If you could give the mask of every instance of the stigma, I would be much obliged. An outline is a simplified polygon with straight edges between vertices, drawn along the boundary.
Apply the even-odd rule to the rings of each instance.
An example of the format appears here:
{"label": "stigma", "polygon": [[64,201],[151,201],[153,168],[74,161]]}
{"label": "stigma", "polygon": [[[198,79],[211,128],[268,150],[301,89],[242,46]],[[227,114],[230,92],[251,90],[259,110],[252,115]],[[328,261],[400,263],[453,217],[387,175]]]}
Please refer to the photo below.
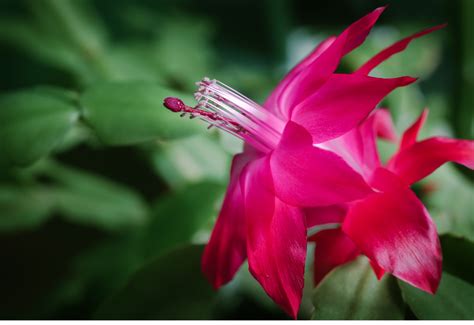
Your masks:
{"label": "stigma", "polygon": [[188,116],[192,119],[197,117],[209,124],[208,129],[216,127],[229,133],[243,140],[260,151],[267,152],[274,149],[278,143],[284,126],[284,122],[263,107],[228,86],[219,81],[205,78],[197,83],[198,89],[194,96],[198,103],[193,107],[186,105],[181,99],[173,97],[168,97],[164,99],[164,106],[171,111],[177,113],[181,113],[181,117]]}

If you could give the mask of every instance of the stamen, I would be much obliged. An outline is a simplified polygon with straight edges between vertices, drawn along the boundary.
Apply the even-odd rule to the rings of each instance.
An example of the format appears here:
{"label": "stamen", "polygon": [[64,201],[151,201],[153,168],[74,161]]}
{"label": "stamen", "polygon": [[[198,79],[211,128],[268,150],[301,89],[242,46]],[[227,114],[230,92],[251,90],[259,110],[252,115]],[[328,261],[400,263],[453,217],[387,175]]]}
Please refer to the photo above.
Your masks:
{"label": "stamen", "polygon": [[[190,120],[198,116],[202,117],[206,119],[209,119],[214,122],[219,122],[230,125],[235,127],[235,131],[245,132],[245,129],[235,122],[222,116],[219,116],[218,114],[205,111],[199,108],[201,105],[197,105],[195,108],[185,105],[183,101],[178,98],[172,97],[167,97],[164,101],[164,106],[174,112],[184,112],[179,116],[183,117],[187,114],[190,114]],[[209,125],[213,127],[213,124]]]}
{"label": "stamen", "polygon": [[201,81],[196,83],[198,86],[198,90],[194,95],[198,103],[195,107],[186,106],[179,98],[169,97],[164,100],[164,106],[174,112],[182,112],[181,116],[189,114],[191,119],[197,117],[209,123],[209,129],[215,126],[244,140],[258,149],[264,151],[273,150],[278,143],[282,131],[284,127],[284,122],[257,104],[228,86],[218,81],[205,78]]}

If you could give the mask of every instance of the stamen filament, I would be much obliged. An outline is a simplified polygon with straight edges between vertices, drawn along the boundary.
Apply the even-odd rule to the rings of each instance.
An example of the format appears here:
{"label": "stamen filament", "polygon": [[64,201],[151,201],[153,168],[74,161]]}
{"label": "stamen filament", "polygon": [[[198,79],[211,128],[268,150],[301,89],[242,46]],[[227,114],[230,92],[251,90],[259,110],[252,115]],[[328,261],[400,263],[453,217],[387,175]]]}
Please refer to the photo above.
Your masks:
{"label": "stamen filament", "polygon": [[205,78],[196,84],[200,87],[194,96],[199,103],[194,107],[187,106],[180,99],[170,97],[165,99],[164,106],[174,112],[182,112],[180,116],[190,115],[190,118],[198,117],[210,124],[208,129],[215,126],[242,139],[258,149],[265,152],[274,149],[278,143],[285,123],[270,112],[228,86],[216,80],[212,80]]}

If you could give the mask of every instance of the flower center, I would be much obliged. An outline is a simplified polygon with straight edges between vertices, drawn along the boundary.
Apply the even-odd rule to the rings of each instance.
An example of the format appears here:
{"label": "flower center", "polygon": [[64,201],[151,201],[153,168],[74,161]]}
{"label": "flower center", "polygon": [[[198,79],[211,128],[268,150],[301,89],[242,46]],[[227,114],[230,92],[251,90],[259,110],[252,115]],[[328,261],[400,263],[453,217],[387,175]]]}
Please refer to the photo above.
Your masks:
{"label": "flower center", "polygon": [[284,122],[267,110],[235,90],[219,81],[205,78],[196,84],[200,87],[194,95],[198,103],[195,107],[186,106],[179,98],[169,97],[164,100],[164,106],[174,112],[181,112],[181,116],[185,116],[189,114],[190,118],[198,117],[208,123],[210,128],[214,126],[223,130],[245,141],[259,150],[266,152],[275,148],[279,141],[284,127]]}

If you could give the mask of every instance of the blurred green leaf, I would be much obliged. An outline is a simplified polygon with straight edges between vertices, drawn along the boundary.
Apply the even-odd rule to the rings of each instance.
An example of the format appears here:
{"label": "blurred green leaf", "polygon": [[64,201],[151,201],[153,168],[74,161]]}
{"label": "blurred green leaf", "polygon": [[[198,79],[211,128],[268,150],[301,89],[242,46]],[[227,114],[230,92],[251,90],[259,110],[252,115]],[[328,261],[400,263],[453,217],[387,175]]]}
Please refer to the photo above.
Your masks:
{"label": "blurred green leaf", "polygon": [[468,179],[464,178],[461,174],[454,169],[452,165],[448,165],[441,168],[424,180],[421,184],[422,187],[428,189],[424,199],[433,218],[436,223],[440,234],[450,234],[459,237],[464,237],[474,242],[474,219],[471,212],[474,211],[474,188]]}
{"label": "blurred green leaf", "polygon": [[85,120],[96,132],[100,140],[109,145],[119,145],[130,144],[157,139],[170,139],[188,136],[198,131],[206,128],[194,121],[186,121],[180,118],[179,114],[173,113],[163,106],[163,99],[170,96],[181,97],[190,104],[195,100],[187,96],[183,96],[174,91],[162,87],[154,83],[140,82],[113,82],[95,85],[86,90],[81,99]]}
{"label": "blurred green leaf", "polygon": [[61,143],[79,117],[79,113],[71,101],[65,99],[69,95],[59,89],[47,89],[31,89],[2,95],[0,99],[0,161],[7,164],[15,164],[28,165],[48,154]]}
{"label": "blurred green leaf", "polygon": [[441,241],[443,256],[443,270],[470,283],[472,285],[474,285],[474,243],[464,238],[460,238],[449,235],[441,236]]}
{"label": "blurred green leaf", "polygon": [[33,58],[41,61],[46,64],[63,70],[72,73],[80,84],[86,84],[90,82],[110,75],[110,69],[105,55],[107,32],[87,0],[30,0],[25,2],[30,14],[25,17],[6,16],[0,19],[0,40],[20,49]]}
{"label": "blurred green leaf", "polygon": [[69,275],[61,280],[56,289],[44,298],[44,303],[49,308],[48,313],[58,312],[59,309],[69,306],[77,306],[87,300],[87,305],[86,310],[81,310],[81,315],[93,313],[101,302],[126,284],[130,276],[139,269],[145,261],[142,253],[140,237],[135,233],[119,236],[115,236],[96,245],[74,258],[71,263]]}
{"label": "blurred green leaf", "polygon": [[82,55],[92,58],[101,52],[106,42],[107,33],[101,21],[95,12],[89,0],[29,0],[27,2],[30,10],[33,14],[38,25],[47,35],[65,43],[69,43],[74,48],[83,52]]}
{"label": "blurred green leaf", "polygon": [[132,42],[122,42],[112,47],[108,53],[107,59],[108,65],[112,68],[113,80],[116,81],[128,81],[132,80],[164,83],[163,72],[159,67],[156,61],[155,54],[151,48],[149,41],[134,41]]}
{"label": "blurred green leaf", "polygon": [[205,279],[200,270],[200,262],[203,246],[186,246],[169,252],[151,262],[134,274],[128,284],[105,302],[99,309],[95,316],[100,319],[210,319],[216,293]]}
{"label": "blurred green leaf", "polygon": [[438,290],[435,295],[432,295],[399,280],[399,282],[405,302],[410,306],[414,313],[419,319],[426,320],[470,320],[474,319],[474,286],[448,273],[444,272]]}
{"label": "blurred green leaf", "polygon": [[367,260],[360,256],[356,261],[338,268],[333,271],[314,289],[313,302],[315,309],[312,319],[330,319],[334,320],[355,319],[371,320],[378,319],[404,319],[404,306],[399,289],[394,278],[388,275],[384,276],[380,281],[378,281]]}
{"label": "blurred green leaf", "polygon": [[156,60],[163,72],[174,82],[178,81],[183,88],[188,89],[194,89],[194,82],[201,79],[213,70],[211,64],[214,60],[210,45],[210,38],[212,29],[205,21],[190,17],[163,17],[160,27],[158,31],[159,35],[154,45],[154,50],[156,54]]}
{"label": "blurred green leaf", "polygon": [[221,184],[210,182],[203,182],[190,185],[182,189],[164,196],[157,201],[153,211],[153,218],[147,229],[148,234],[146,244],[150,256],[155,256],[165,250],[180,244],[189,243],[193,237],[216,217],[218,213],[218,203],[225,188]]}
{"label": "blurred green leaf", "polygon": [[48,168],[45,168],[45,174],[58,183],[51,191],[54,191],[55,208],[59,211],[67,218],[76,222],[98,226],[110,230],[120,230],[130,226],[143,225],[147,220],[147,208],[141,197],[131,190],[126,187],[113,182],[102,177],[64,166],[54,163],[49,163]]}
{"label": "blurred green leaf", "polygon": [[[451,114],[454,129],[455,133],[458,137],[470,139],[474,139],[474,116],[473,111],[474,95],[472,90],[474,87],[474,42],[472,33],[474,26],[474,2],[467,0],[459,1],[458,14],[459,23],[455,25],[455,38],[453,42],[454,59],[457,64],[453,65],[455,75],[453,89],[454,89]],[[469,174],[471,181],[474,180],[473,174]]]}
{"label": "blurred green leaf", "polygon": [[208,135],[199,135],[178,140],[161,143],[159,149],[153,153],[152,158],[155,167],[160,176],[164,178],[168,184],[175,188],[183,187],[187,184],[195,182],[209,180],[223,183],[228,180],[230,157],[218,143]]}
{"label": "blurred green leaf", "polygon": [[93,71],[81,60],[80,56],[64,43],[54,39],[46,32],[41,31],[34,23],[27,23],[26,19],[10,17],[0,17],[0,41],[23,51],[31,57],[41,61],[48,65],[70,72],[82,78],[88,79]]}
{"label": "blurred green leaf", "polygon": [[44,191],[37,187],[29,187],[13,185],[0,185],[0,231],[9,231],[32,228],[37,226],[47,219],[53,206],[53,202],[48,192]]}

